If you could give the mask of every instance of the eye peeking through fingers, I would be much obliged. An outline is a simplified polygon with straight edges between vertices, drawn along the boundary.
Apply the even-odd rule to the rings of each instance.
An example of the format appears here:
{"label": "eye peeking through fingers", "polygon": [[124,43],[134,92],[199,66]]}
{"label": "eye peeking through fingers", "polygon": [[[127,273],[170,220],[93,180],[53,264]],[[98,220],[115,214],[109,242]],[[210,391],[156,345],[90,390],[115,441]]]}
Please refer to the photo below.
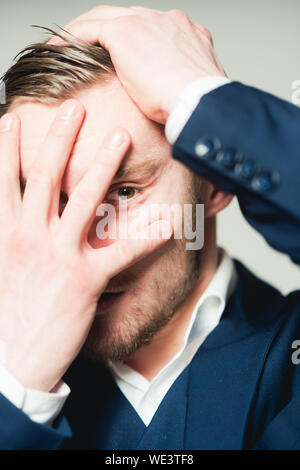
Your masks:
{"label": "eye peeking through fingers", "polygon": [[[140,191],[138,188],[131,186],[120,186],[109,193],[106,199],[107,203],[117,203],[121,204],[122,202],[126,202],[136,197]],[[62,191],[60,194],[59,209],[59,216],[61,216],[67,204],[69,199],[66,193]]]}
{"label": "eye peeking through fingers", "polygon": [[131,186],[120,186],[108,194],[107,199],[108,202],[117,202],[121,203],[125,201],[127,202],[131,199],[135,198],[136,196],[140,191],[138,188]]}

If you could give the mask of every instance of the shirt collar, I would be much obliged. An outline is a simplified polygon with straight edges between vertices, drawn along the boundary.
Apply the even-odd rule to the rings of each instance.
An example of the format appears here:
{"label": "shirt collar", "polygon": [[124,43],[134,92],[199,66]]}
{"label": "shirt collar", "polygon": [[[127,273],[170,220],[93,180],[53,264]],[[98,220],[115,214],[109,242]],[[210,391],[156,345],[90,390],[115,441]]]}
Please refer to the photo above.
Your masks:
{"label": "shirt collar", "polygon": [[219,322],[225,307],[227,301],[234,289],[237,281],[237,275],[234,263],[227,253],[223,248],[219,248],[220,258],[219,265],[214,275],[206,289],[198,301],[195,307],[185,334],[184,343],[184,348],[196,339],[199,335],[203,335],[205,332],[209,333],[216,327]]}

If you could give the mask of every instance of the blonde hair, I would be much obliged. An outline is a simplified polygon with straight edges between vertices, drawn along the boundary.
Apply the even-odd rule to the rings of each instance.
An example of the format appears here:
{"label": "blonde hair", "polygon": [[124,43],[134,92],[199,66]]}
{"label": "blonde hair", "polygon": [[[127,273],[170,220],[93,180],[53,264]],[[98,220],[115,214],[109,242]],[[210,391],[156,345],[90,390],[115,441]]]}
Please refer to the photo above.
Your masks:
{"label": "blonde hair", "polygon": [[53,35],[57,35],[67,43],[63,45],[51,45],[46,42],[33,44],[26,47],[15,57],[16,62],[6,71],[2,78],[5,88],[5,103],[0,105],[0,116],[6,113],[15,99],[22,97],[27,97],[49,104],[61,100],[71,98],[75,92],[100,80],[106,81],[112,78],[116,73],[112,62],[109,53],[99,45],[91,45],[56,32],[48,28],[40,27]]}

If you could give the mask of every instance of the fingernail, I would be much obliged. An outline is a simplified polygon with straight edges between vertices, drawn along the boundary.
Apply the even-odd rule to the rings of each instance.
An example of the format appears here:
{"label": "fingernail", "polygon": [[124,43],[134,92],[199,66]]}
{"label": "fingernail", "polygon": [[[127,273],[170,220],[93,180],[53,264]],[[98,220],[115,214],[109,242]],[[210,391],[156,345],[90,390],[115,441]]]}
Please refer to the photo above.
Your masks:
{"label": "fingernail", "polygon": [[74,101],[66,101],[61,107],[60,111],[60,115],[61,119],[68,120],[72,119],[76,113],[78,108],[77,105],[78,104]]}
{"label": "fingernail", "polygon": [[5,132],[10,131],[12,127],[13,121],[14,120],[12,115],[11,114],[7,114],[3,116],[0,121],[0,131]]}
{"label": "fingernail", "polygon": [[122,145],[125,140],[125,135],[122,131],[118,130],[117,131],[113,131],[110,133],[105,137],[103,145],[107,148],[112,149],[116,149]]}

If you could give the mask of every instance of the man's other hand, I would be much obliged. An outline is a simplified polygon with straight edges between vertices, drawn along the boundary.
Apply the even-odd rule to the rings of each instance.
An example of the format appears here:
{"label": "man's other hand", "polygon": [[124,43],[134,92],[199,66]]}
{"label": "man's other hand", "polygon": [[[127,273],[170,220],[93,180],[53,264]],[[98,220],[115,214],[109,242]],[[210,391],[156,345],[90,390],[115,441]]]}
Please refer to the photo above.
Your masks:
{"label": "man's other hand", "polygon": [[[119,79],[127,92],[147,117],[152,120],[164,124],[175,105],[181,90],[190,82],[196,79],[207,76],[225,76],[224,70],[220,64],[214,50],[211,35],[205,27],[199,24],[193,24],[184,12],[177,10],[173,10],[165,12],[135,6],[130,8],[126,8],[103,5],[92,9],[66,25],[64,29],[74,37],[89,43],[98,43],[109,52]],[[48,42],[55,44],[64,43],[60,38],[54,37]]]}

